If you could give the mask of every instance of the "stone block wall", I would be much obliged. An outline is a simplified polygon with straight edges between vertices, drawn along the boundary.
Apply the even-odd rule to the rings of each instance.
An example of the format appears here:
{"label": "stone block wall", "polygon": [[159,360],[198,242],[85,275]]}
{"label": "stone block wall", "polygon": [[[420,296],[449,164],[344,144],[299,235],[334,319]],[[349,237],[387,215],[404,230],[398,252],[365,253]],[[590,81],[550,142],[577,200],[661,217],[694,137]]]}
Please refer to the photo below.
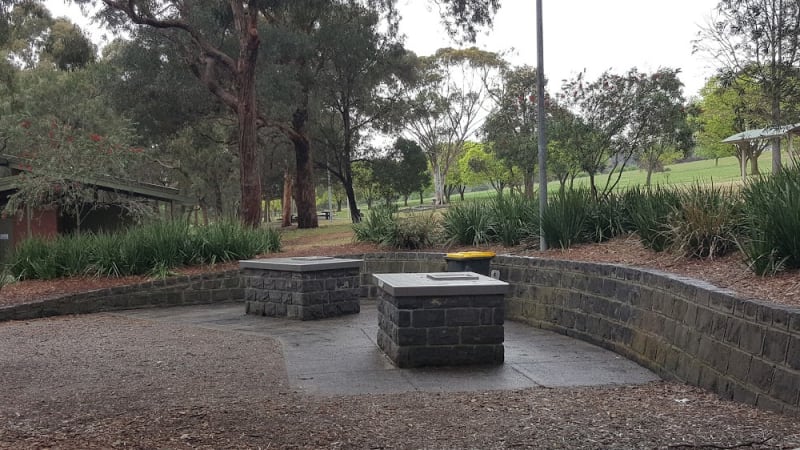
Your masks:
{"label": "stone block wall", "polygon": [[595,343],[636,361],[666,378],[678,379],[714,392],[722,397],[800,416],[800,310],[738,297],[731,292],[694,279],[660,272],[612,265],[504,256],[495,258],[493,266],[512,287],[507,300],[507,315],[510,320],[517,320]]}
{"label": "stone block wall", "polygon": [[375,253],[359,255],[349,255],[341,257],[362,259],[363,261],[360,273],[362,296],[371,299],[376,299],[380,292],[375,285],[371,274],[378,273],[412,273],[435,272],[446,272],[445,253],[411,252],[387,252],[385,253]]}
{"label": "stone block wall", "polygon": [[249,314],[284,317],[303,320],[311,320],[357,313],[360,311],[359,267],[305,272],[282,270],[269,270],[249,268],[240,269],[245,289],[245,312]]}
{"label": "stone block wall", "polygon": [[13,320],[25,320],[58,315],[80,314],[160,306],[177,306],[241,301],[244,297],[244,288],[238,270],[188,276],[179,276],[149,281],[132,285],[109,288],[74,294],[70,294],[33,303],[0,307],[0,321]]}
{"label": "stone block wall", "polygon": [[[561,333],[605,347],[635,361],[668,379],[676,379],[705,388],[729,399],[795,415],[800,415],[800,309],[739,297],[732,292],[692,278],[655,271],[613,265],[510,256],[498,256],[493,259],[491,268],[499,270],[501,280],[510,283],[510,292],[506,297],[506,318]],[[405,270],[417,272],[444,270],[444,255],[437,253],[390,253],[363,256],[362,282],[369,283],[370,274]],[[371,298],[375,298],[375,287],[365,286]]]}
{"label": "stone block wall", "polygon": [[412,296],[396,297],[381,290],[378,301],[379,329],[377,339],[378,345],[397,366],[402,368],[431,366],[482,365],[502,364],[504,359],[504,298],[503,294],[439,296]]}
{"label": "stone block wall", "polygon": [[[726,398],[800,416],[800,309],[737,297],[731,292],[694,279],[648,270],[601,264],[498,255],[492,262],[492,269],[500,270],[500,279],[511,284],[505,307],[506,319],[521,321],[594,343],[617,352],[668,378],[678,379],[710,390]],[[222,273],[173,278],[67,296],[30,304],[0,308],[0,321],[164,305],[194,304],[243,300],[245,291],[237,270]],[[372,273],[442,272],[446,266],[443,253],[419,253],[387,252],[357,256],[364,260],[360,273],[362,295],[375,299],[379,292],[372,280]]]}

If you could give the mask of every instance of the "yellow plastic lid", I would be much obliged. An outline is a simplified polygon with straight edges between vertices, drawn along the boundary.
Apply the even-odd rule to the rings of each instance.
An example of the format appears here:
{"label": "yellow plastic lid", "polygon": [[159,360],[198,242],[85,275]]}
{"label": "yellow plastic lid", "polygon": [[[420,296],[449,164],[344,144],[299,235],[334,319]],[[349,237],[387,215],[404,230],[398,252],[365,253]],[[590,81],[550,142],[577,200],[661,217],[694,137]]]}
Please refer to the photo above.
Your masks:
{"label": "yellow plastic lid", "polygon": [[480,251],[467,251],[463,252],[457,252],[445,254],[447,259],[457,260],[461,260],[482,259],[492,258],[496,256],[496,252]]}

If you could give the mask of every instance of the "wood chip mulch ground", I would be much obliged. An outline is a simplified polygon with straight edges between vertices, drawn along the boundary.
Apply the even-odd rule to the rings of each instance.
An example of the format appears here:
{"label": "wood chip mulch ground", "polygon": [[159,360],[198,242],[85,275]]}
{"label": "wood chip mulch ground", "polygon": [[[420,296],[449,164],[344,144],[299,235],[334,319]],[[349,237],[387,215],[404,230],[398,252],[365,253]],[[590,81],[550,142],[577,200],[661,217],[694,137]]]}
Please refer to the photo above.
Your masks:
{"label": "wood chip mulch ground", "polygon": [[[316,396],[294,389],[288,384],[281,343],[271,338],[135,319],[109,314],[0,323],[0,449],[51,448],[76,449],[106,448],[309,448],[400,449],[512,448],[663,449],[800,448],[800,420],[721,400],[700,389],[671,382],[658,382],[642,386],[451,393],[419,393],[343,396]],[[701,262],[650,253],[632,239],[618,239],[608,243],[547,252],[548,257],[610,262],[644,266],[692,276],[752,296],[797,306],[799,274],[789,273],[763,279],[751,275],[736,256]],[[17,283],[0,290],[1,305],[138,280],[85,279]],[[279,256],[321,254],[355,254],[379,250],[367,245],[325,246],[296,240]],[[522,248],[496,250],[500,253],[539,254]],[[215,266],[217,271],[236,266]]]}

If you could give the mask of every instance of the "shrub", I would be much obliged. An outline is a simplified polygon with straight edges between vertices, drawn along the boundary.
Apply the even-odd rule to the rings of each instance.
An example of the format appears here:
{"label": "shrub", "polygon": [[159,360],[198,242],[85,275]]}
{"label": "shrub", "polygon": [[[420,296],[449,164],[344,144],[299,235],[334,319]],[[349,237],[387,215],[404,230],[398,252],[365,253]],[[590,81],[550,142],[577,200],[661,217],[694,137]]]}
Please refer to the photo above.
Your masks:
{"label": "shrub", "polygon": [[385,241],[384,244],[395,248],[410,249],[418,249],[432,246],[438,241],[439,223],[435,216],[430,213],[426,214],[423,213],[397,218],[395,232],[389,241]]}
{"label": "shrub", "polygon": [[11,274],[9,266],[3,263],[0,267],[0,292],[8,284],[13,282],[14,278]]}
{"label": "shrub", "polygon": [[668,218],[675,208],[679,206],[680,199],[676,192],[659,186],[652,188],[642,188],[637,186],[627,190],[622,196],[626,219],[637,233],[643,245],[657,252],[665,251],[671,244],[668,222]]}
{"label": "shrub", "polygon": [[427,247],[436,243],[439,224],[433,214],[414,214],[403,217],[398,216],[396,208],[383,206],[370,210],[367,215],[361,223],[353,225],[355,240],[361,242],[369,242],[384,246],[405,249],[417,249]]}
{"label": "shrub", "polygon": [[280,235],[277,230],[270,228],[259,228],[255,229],[241,226],[238,222],[228,220],[191,230],[186,247],[183,251],[186,264],[212,264],[222,261],[228,261],[251,258],[257,254],[280,251]]}
{"label": "shrub", "polygon": [[596,242],[602,242],[634,230],[628,217],[625,203],[619,194],[610,193],[609,195],[599,200],[593,200],[591,196],[587,196],[587,201],[591,203],[587,216],[586,233],[586,237],[589,241]]}
{"label": "shrub", "polygon": [[395,233],[396,224],[394,220],[394,215],[397,210],[394,206],[380,206],[375,208],[370,209],[360,223],[353,224],[354,239],[359,242],[369,242],[377,244],[382,244],[386,237]]}
{"label": "shrub", "polygon": [[542,217],[542,227],[548,247],[554,247],[567,248],[576,243],[585,242],[587,238],[587,226],[591,209],[591,196],[588,190],[582,189],[561,190],[556,196],[551,197]]}
{"label": "shrub", "polygon": [[490,207],[486,204],[482,202],[464,202],[452,206],[443,214],[443,237],[448,245],[458,244],[463,245],[479,245],[491,243],[494,230],[494,218]]}
{"label": "shrub", "polygon": [[16,248],[13,256],[9,265],[12,274],[19,279],[50,279],[58,277],[60,274],[50,250],[50,244],[47,240],[36,237],[21,242]]}
{"label": "shrub", "polygon": [[488,209],[491,213],[488,234],[490,239],[498,241],[505,246],[513,246],[518,245],[524,240],[528,240],[534,235],[538,237],[538,202],[519,195],[511,195],[494,198],[489,204]]}
{"label": "shrub", "polygon": [[771,274],[784,268],[800,268],[800,167],[785,169],[778,174],[767,177],[761,177],[746,184],[742,191],[744,217],[742,231],[741,248],[745,255],[752,270],[761,275]]}
{"label": "shrub", "polygon": [[163,276],[170,273],[170,269],[186,265],[250,258],[260,253],[280,250],[280,235],[275,229],[249,229],[235,222],[218,223],[204,228],[192,229],[185,223],[175,222],[155,222],[114,234],[102,233],[95,235],[65,236],[49,240],[35,238],[24,241],[17,247],[11,259],[10,270],[15,277],[46,279],[85,274],[108,276],[140,275],[145,274]]}
{"label": "shrub", "polygon": [[119,264],[122,271],[127,274],[147,274],[160,266],[172,268],[182,266],[189,262],[187,255],[189,248],[189,228],[188,223],[181,221],[157,221],[133,228],[124,233],[117,234],[121,251]]}
{"label": "shrub", "polygon": [[57,277],[85,275],[90,264],[92,255],[90,250],[94,239],[92,235],[81,235],[79,236],[60,236],[49,243],[52,248],[52,259],[58,271]]}
{"label": "shrub", "polygon": [[712,258],[723,255],[735,248],[736,232],[740,222],[740,208],[732,190],[695,185],[678,193],[680,206],[674,208],[668,219],[667,229],[672,250],[687,257]]}

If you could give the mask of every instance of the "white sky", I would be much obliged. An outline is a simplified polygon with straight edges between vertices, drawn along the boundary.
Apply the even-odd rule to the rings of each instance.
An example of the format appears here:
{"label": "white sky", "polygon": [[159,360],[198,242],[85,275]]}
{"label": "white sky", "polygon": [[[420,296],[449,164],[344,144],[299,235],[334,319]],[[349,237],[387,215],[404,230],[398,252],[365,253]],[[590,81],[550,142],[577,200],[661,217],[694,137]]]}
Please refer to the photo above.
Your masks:
{"label": "white sky", "polygon": [[[620,74],[633,66],[647,72],[663,67],[680,68],[686,96],[695,95],[714,71],[709,61],[700,54],[692,55],[692,43],[701,25],[705,24],[718,0],[673,0],[669,1],[637,0],[543,0],[544,63],[545,75],[549,82],[548,91],[554,92],[560,89],[562,79],[569,78],[586,68],[588,78],[593,79],[609,68]],[[506,57],[514,64],[536,66],[536,9],[534,0],[503,0],[492,30],[479,36],[477,46],[486,50],[497,51],[514,49],[514,53]],[[452,45],[439,24],[438,10],[429,10],[431,2],[424,0],[399,0],[405,18],[400,30],[407,35],[407,47],[421,55],[432,54],[437,48]]]}
{"label": "white sky", "polygon": [[[620,74],[633,66],[647,72],[663,67],[680,68],[686,96],[694,96],[714,70],[709,60],[700,54],[692,55],[692,41],[696,36],[700,26],[706,22],[718,0],[674,0],[663,2],[648,0],[543,0],[545,76],[550,80],[549,91],[554,92],[560,88],[561,80],[572,77],[584,68],[590,80],[609,68]],[[536,65],[535,0],[503,0],[492,31],[478,35],[477,47],[493,51],[511,51],[506,57],[515,65]],[[427,55],[442,47],[453,46],[440,24],[438,10],[427,0],[399,0],[398,4],[404,18],[400,31],[406,35],[406,47],[420,55]],[[92,35],[95,40],[101,39],[102,33],[82,15],[76,6],[67,6],[66,0],[44,0],[55,17],[66,15]]]}

